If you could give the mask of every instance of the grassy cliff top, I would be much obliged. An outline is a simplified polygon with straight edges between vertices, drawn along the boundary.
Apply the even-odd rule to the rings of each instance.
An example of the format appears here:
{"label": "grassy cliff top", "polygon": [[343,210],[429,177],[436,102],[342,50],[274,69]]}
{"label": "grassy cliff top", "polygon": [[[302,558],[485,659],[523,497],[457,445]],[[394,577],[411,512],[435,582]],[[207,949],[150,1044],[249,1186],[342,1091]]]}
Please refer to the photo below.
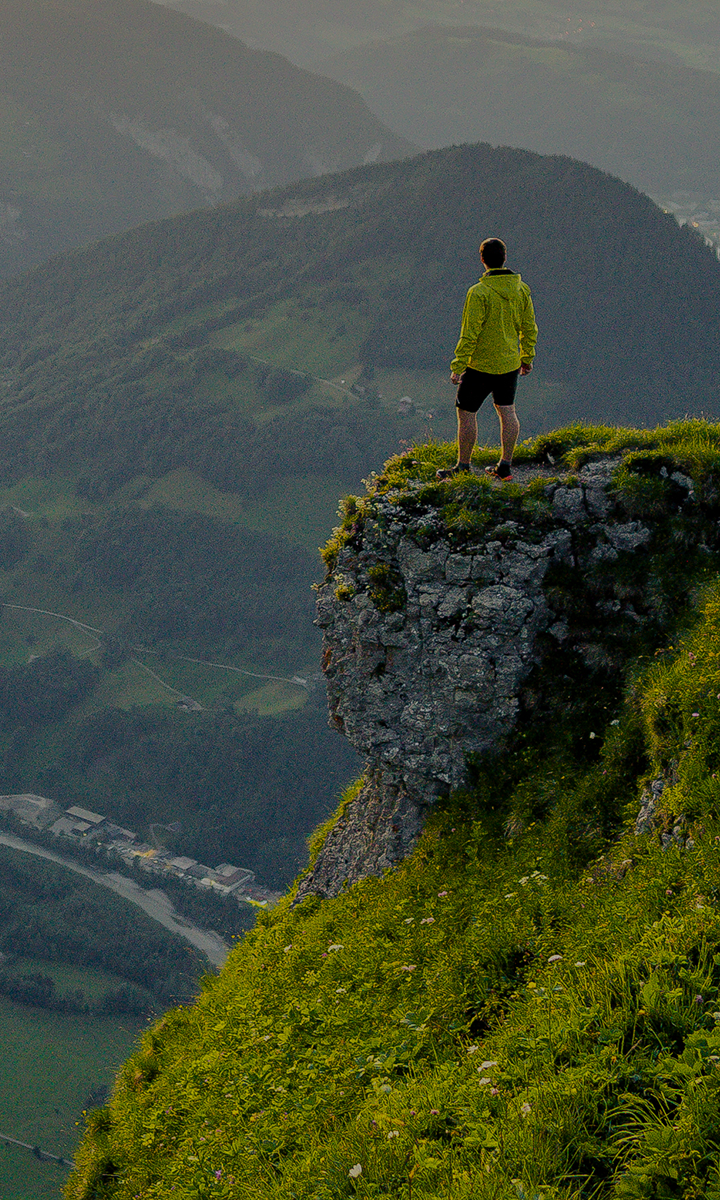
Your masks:
{"label": "grassy cliff top", "polygon": [[473,472],[440,482],[435,475],[438,468],[451,466],[456,460],[455,444],[431,442],[415,446],[389,459],[380,473],[374,473],[365,481],[366,495],[345,497],[339,511],[341,520],[322,552],[327,568],[332,569],[340,548],[357,535],[358,521],[391,503],[400,514],[436,513],[435,537],[442,533],[456,541],[480,540],[486,531],[489,519],[518,515],[526,526],[541,523],[547,515],[541,502],[544,491],[552,483],[574,484],[583,465],[610,459],[614,467],[610,487],[634,516],[658,519],[670,510],[662,481],[678,470],[691,479],[697,499],[714,508],[720,475],[720,424],[689,418],[652,429],[637,429],[580,422],[524,441],[516,449],[513,466],[513,482],[501,484],[485,475],[483,467],[497,462],[498,448],[477,447],[472,457]]}
{"label": "grassy cliff top", "polygon": [[[720,1093],[720,781],[720,594],[716,549],[708,549],[702,579],[689,557],[682,622],[668,622],[661,644],[625,662],[624,687],[594,728],[577,730],[572,697],[539,730],[521,726],[502,754],[474,765],[467,788],[438,804],[414,853],[385,878],[364,880],[333,900],[308,899],[293,909],[291,892],[242,942],[193,1007],[172,1011],[148,1034],[121,1073],[109,1106],[90,1115],[67,1198],[306,1198],[402,1196],[462,1200],[718,1197]],[[718,456],[719,428],[689,421],[651,434],[606,429],[564,431],[543,447],[570,473],[584,453],[664,456],[709,492]],[[430,447],[414,452],[415,466],[396,460],[372,484],[368,505],[392,483],[398,496],[414,494],[401,472],[435,489],[431,476],[450,448]],[[485,480],[462,482],[483,497],[490,493]],[[310,845],[316,855],[328,828],[324,826]],[[539,465],[540,444],[523,451]],[[460,484],[440,488],[442,501]]]}

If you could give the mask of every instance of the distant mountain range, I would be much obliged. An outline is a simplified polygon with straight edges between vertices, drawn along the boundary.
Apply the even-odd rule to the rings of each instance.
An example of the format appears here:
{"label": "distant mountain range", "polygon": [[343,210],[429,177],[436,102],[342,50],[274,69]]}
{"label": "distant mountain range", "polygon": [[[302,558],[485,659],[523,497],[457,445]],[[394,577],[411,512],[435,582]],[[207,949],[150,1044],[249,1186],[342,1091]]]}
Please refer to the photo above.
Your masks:
{"label": "distant mountain range", "polygon": [[240,194],[366,162],[396,158],[411,152],[408,144],[381,125],[357,95],[345,87],[302,71],[276,54],[252,50],[222,32],[145,0],[4,0],[0,22],[0,274],[11,274],[66,248],[151,220],[205,205],[210,207]]}
{"label": "distant mountain range", "polygon": [[547,153],[568,154],[617,175],[652,194],[667,196],[678,191],[698,192],[720,200],[720,74],[666,63],[643,61],[589,45],[532,40],[516,34],[470,26],[450,28],[436,25],[344,51],[321,65],[324,73],[359,90],[377,115],[404,136],[427,147],[482,140]]}
{"label": "distant mountain range", "polygon": [[562,38],[570,42],[616,49],[643,57],[676,62],[702,68],[720,70],[720,36],[717,7],[713,0],[687,0],[683,3],[649,3],[645,0],[605,0],[601,6],[581,9],[571,0],[459,0],[329,0],[222,0],[165,0],[168,5],[223,28],[249,43],[279,51],[303,66],[314,66],[333,53],[381,39],[391,38],[428,24],[492,26],[548,40]]}

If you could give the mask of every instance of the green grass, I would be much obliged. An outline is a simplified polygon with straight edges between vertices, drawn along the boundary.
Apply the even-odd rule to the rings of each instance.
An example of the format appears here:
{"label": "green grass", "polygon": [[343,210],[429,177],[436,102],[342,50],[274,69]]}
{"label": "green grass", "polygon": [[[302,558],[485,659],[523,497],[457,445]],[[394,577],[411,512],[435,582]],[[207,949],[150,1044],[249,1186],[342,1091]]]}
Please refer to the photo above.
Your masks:
{"label": "green grass", "polygon": [[[140,1027],[126,1019],[106,1019],[45,1013],[40,1010],[23,1008],[0,998],[0,1044],[4,1047],[0,1059],[0,1132],[68,1158],[74,1155],[82,1113],[100,1089],[110,1084],[114,1071],[133,1046]],[[0,1195],[3,1200],[47,1200],[58,1195],[68,1171],[49,1164],[39,1164],[27,1150],[0,1147]],[[87,990],[94,986],[95,972],[82,972]]]}

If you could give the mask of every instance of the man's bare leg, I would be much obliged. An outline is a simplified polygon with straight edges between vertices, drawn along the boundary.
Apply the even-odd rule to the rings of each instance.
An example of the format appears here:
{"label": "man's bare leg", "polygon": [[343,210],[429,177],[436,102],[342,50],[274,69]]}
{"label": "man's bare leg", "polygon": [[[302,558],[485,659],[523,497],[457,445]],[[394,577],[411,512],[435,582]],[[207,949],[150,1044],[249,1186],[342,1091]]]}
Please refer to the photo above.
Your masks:
{"label": "man's bare leg", "polygon": [[463,464],[469,464],[477,439],[477,415],[458,408],[457,409],[458,433],[458,463]]}
{"label": "man's bare leg", "polygon": [[502,450],[502,461],[511,465],[520,430],[520,426],[514,405],[495,406],[500,422],[500,426]]}

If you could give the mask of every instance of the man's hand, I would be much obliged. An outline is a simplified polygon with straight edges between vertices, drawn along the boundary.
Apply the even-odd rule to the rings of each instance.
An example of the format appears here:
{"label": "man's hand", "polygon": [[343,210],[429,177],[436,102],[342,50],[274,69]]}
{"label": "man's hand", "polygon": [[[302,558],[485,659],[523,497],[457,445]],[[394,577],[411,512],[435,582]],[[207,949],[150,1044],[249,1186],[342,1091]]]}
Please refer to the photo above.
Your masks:
{"label": "man's hand", "polygon": [[451,376],[451,383],[454,385],[459,385],[461,381],[462,376],[452,371]]}
{"label": "man's hand", "polygon": [[520,368],[520,375],[523,376],[528,375],[532,370],[532,363],[528,363],[522,362]]}

